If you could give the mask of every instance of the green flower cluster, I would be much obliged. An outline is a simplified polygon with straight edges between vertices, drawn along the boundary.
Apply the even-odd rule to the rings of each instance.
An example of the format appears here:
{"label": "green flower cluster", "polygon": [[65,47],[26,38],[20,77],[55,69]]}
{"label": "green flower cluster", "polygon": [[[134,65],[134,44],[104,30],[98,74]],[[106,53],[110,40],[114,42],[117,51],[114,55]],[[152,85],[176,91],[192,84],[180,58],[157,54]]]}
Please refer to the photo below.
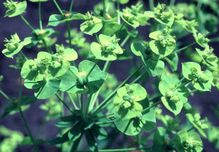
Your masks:
{"label": "green flower cluster", "polygon": [[102,35],[99,35],[99,43],[95,42],[94,41],[91,45],[91,51],[96,58],[100,60],[111,61],[116,60],[118,58],[117,56],[123,53],[123,49],[121,47],[118,43],[119,40],[115,36],[109,37],[111,36],[104,35],[100,34]]}
{"label": "green flower cluster", "polygon": [[5,39],[5,45],[4,43],[5,48],[2,52],[6,57],[13,58],[13,56],[19,53],[23,48],[24,47],[31,43],[31,39],[29,38],[25,38],[22,42],[20,39],[18,35],[16,34],[15,34],[11,36],[11,39],[7,40],[9,39]]}
{"label": "green flower cluster", "polygon": [[32,59],[27,60],[24,64],[21,70],[21,75],[23,79],[24,77],[24,84],[27,88],[36,90],[35,91],[35,95],[40,99],[44,99],[49,97],[53,95],[58,91],[59,87],[59,78],[65,74],[69,69],[70,67],[70,62],[68,61],[73,61],[77,59],[77,53],[72,49],[68,48],[64,48],[64,46],[60,45],[56,45],[56,47],[57,53],[52,55],[52,54],[45,52],[39,52],[36,59],[32,60]]}

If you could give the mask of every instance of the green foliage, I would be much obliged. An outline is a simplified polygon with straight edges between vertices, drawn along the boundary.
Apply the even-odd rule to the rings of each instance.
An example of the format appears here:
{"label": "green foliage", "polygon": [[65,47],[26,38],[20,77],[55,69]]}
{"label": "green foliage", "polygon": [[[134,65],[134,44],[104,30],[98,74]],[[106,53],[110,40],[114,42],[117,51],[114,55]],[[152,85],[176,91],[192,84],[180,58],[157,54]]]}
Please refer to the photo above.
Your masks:
{"label": "green foliage", "polygon": [[18,112],[20,107],[23,111],[28,109],[31,104],[37,100],[35,97],[29,96],[23,96],[10,103],[8,103],[8,104],[5,108],[1,116],[1,118],[3,118],[9,115],[12,115]]}
{"label": "green foliage", "polygon": [[115,37],[117,36],[112,36],[112,37],[101,34],[100,36],[99,34],[99,43],[95,42],[91,43],[91,51],[96,58],[100,60],[108,61],[112,61],[117,59],[118,58],[117,56],[123,53],[123,49],[121,47],[118,43],[119,40]]}
{"label": "green foliage", "polygon": [[174,15],[173,10],[169,8],[164,4],[158,4],[158,5],[154,10],[151,15],[155,20],[162,24],[166,25],[170,27],[172,26],[174,22],[174,17],[175,19]]}
{"label": "green foliage", "polygon": [[104,72],[100,70],[100,69],[97,64],[88,60],[85,60],[81,62],[80,63],[78,67],[78,68],[72,66],[66,74],[61,77],[60,88],[61,91],[67,91],[71,93],[76,93],[74,92],[81,93],[88,93],[86,92],[92,93],[96,92],[99,88],[98,87],[102,85],[106,76]]}
{"label": "green foliage", "polygon": [[7,40],[9,39],[5,39],[5,45],[4,43],[5,48],[2,52],[5,56],[9,58],[13,58],[13,56],[19,53],[23,48],[25,46],[31,43],[31,39],[29,38],[25,38],[22,42],[20,39],[18,35],[16,34],[15,34],[11,36],[11,39]]}
{"label": "green foliage", "polygon": [[117,93],[114,99],[114,105],[115,115],[118,115],[119,118],[125,119],[129,119],[140,116],[143,110],[143,108],[139,101],[143,100],[146,98],[147,94],[146,90],[139,84],[132,84],[130,85],[126,84],[125,86],[117,90]]}
{"label": "green foliage", "polygon": [[181,83],[177,76],[172,74],[165,73],[161,76],[161,80],[159,84],[159,90],[163,96],[162,95],[162,99],[161,97],[162,102],[167,109],[172,112],[176,115],[178,115],[181,111],[185,102],[187,102],[186,94],[185,89],[180,83]]}
{"label": "green foliage", "polygon": [[11,0],[5,0],[7,1],[3,3],[6,9],[6,11],[5,16],[8,17],[15,17],[23,14],[26,10],[27,6],[27,2],[25,1],[19,2]]}
{"label": "green foliage", "polygon": [[185,62],[187,63],[183,63],[182,68],[182,72],[183,76],[187,79],[193,84],[194,88],[200,91],[209,91],[211,88],[212,83],[213,79],[212,73],[211,72],[207,70],[205,71],[201,71],[201,67],[198,63],[190,62]]}
{"label": "green foliage", "polygon": [[47,112],[46,120],[51,120],[59,118],[61,113],[62,113],[62,105],[61,103],[56,101],[58,99],[54,98],[50,98],[49,101],[41,105],[40,108],[41,109]]}
{"label": "green foliage", "polygon": [[176,46],[176,42],[173,36],[170,35],[170,31],[167,29],[162,30],[164,31],[157,31],[150,33],[149,37],[152,39],[149,43],[149,45],[152,51],[156,54],[162,56],[160,57],[164,57],[170,55],[172,53]]}
{"label": "green foliage", "polygon": [[139,3],[135,4],[137,5],[131,6],[131,8],[125,8],[121,13],[121,18],[129,25],[135,28],[137,28],[137,27],[146,25],[147,23],[148,18],[144,11],[143,6],[143,4]]}
{"label": "green foliage", "polygon": [[44,29],[35,29],[32,34],[31,38],[32,42],[32,45],[36,45],[39,48],[44,48],[48,49],[50,47],[55,44],[56,40],[57,39],[52,37],[56,34],[56,33],[54,29],[50,28],[46,28]]}
{"label": "green foliage", "polygon": [[39,52],[36,59],[32,60],[32,59],[27,60],[24,64],[21,70],[21,76],[25,79],[24,84],[27,88],[36,90],[35,91],[35,96],[40,99],[44,99],[49,97],[55,94],[58,90],[59,89],[60,77],[64,75],[70,69],[70,65],[69,61],[73,61],[73,60],[77,59],[77,53],[72,49],[68,48],[64,48],[64,46],[62,46],[56,45],[56,49],[57,53],[53,55],[49,53],[45,52]]}
{"label": "green foliage", "polygon": [[49,0],[30,0],[28,1],[35,2],[47,2]]}
{"label": "green foliage", "polygon": [[[71,1],[69,9],[63,10],[61,1],[35,0],[29,2],[38,3],[39,27],[32,26],[24,16],[28,2],[24,1],[19,2],[12,0],[7,0],[3,3],[5,7],[5,17],[14,17],[19,16],[32,32],[25,38],[20,39],[18,34],[13,34],[10,39],[6,39],[2,53],[7,57],[16,60],[10,67],[20,71],[20,84],[18,96],[10,96],[1,89],[0,94],[8,103],[2,110],[1,118],[19,113],[27,131],[27,137],[0,126],[0,133],[4,136],[0,142],[0,151],[15,151],[17,146],[33,144],[33,150],[39,150],[40,145],[56,146],[58,151],[72,152],[77,151],[146,151],[165,152],[169,151],[190,152],[202,152],[203,148],[202,138],[207,139],[218,147],[218,128],[209,122],[206,118],[202,119],[192,102],[191,96],[209,91],[213,88],[219,89],[219,60],[210,44],[219,38],[210,39],[217,30],[219,12],[216,0],[209,1],[203,0],[192,3],[183,3],[171,1],[171,3],[161,4],[150,0],[149,3],[145,1],[135,3],[128,0],[104,0],[95,5],[93,10],[89,10],[85,13],[73,12],[74,0]],[[44,122],[55,122],[58,132],[53,139],[41,139],[41,136],[33,136],[23,113],[36,101],[43,99],[40,109],[45,112]],[[42,22],[42,6],[44,2],[52,2],[58,11],[49,15],[47,24]],[[120,149],[104,149],[113,147],[113,142],[124,136],[131,136],[129,140],[125,140]],[[23,50],[27,47],[36,52],[36,56],[28,56]],[[23,86],[33,91],[33,95],[27,96],[23,95]],[[133,145],[133,148],[121,148],[128,145]],[[61,32],[59,26],[65,27]],[[119,75],[114,71],[123,72]],[[120,62],[124,66],[117,66]],[[127,74],[127,78],[120,79]],[[64,37],[64,42],[59,39]]]}
{"label": "green foliage", "polygon": [[54,14],[49,17],[49,21],[48,25],[51,26],[57,26],[64,23],[69,22],[73,20],[83,19],[85,18],[84,15],[80,14],[81,13],[75,14],[74,14],[71,12],[66,12],[66,13],[59,15],[61,14]]}
{"label": "green foliage", "polygon": [[93,16],[89,13],[87,13],[85,17],[84,15],[84,21],[80,26],[80,30],[86,34],[91,35],[92,35],[98,32],[102,29],[103,25],[102,20],[99,18],[95,16]]}
{"label": "green foliage", "polygon": [[205,119],[201,120],[201,117],[199,113],[197,113],[193,114],[193,115],[189,113],[190,114],[186,114],[186,116],[189,121],[193,126],[194,127],[197,129],[200,134],[204,137],[206,137],[206,135],[205,130],[209,128],[208,127],[207,120]]}
{"label": "green foliage", "polygon": [[19,132],[10,130],[3,126],[0,126],[0,132],[1,136],[2,136],[6,137],[0,142],[0,151],[3,152],[14,152],[16,149],[18,145],[19,145],[23,142],[24,138],[23,134]]}
{"label": "green foliage", "polygon": [[114,77],[116,76],[112,74],[108,74],[106,77],[106,78],[102,86],[101,87],[101,93],[100,95],[104,96],[102,97],[107,97],[116,87],[118,83],[118,81],[116,77]]}
{"label": "green foliage", "polygon": [[188,132],[190,131],[182,131],[178,133],[180,134],[179,135],[182,146],[180,149],[182,151],[190,151],[201,152],[203,149],[203,144],[200,137],[196,132],[192,131]]}

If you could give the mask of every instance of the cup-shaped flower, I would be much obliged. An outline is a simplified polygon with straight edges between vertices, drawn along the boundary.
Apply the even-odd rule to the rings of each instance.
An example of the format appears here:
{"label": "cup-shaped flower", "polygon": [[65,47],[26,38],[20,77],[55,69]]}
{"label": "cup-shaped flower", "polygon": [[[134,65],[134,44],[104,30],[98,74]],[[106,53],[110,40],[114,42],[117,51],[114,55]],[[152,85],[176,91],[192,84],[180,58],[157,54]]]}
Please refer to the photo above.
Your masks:
{"label": "cup-shaped flower", "polygon": [[149,131],[155,127],[156,121],[156,117],[155,108],[151,107],[150,108],[151,104],[148,103],[144,104],[144,108],[149,109],[145,111],[141,114],[141,115],[133,117],[129,119],[119,118],[121,117],[116,118],[114,122],[118,130],[125,134],[129,136],[134,136],[139,134],[142,130],[147,131]]}
{"label": "cup-shaped flower", "polygon": [[56,48],[57,56],[59,56],[59,58],[63,59],[65,61],[73,61],[77,59],[78,57],[78,55],[76,51],[72,48],[65,47],[62,45],[56,45]]}
{"label": "cup-shaped flower", "polygon": [[108,61],[112,61],[117,59],[118,55],[123,54],[123,50],[119,44],[118,43],[118,38],[117,40],[116,36],[109,36],[101,34],[99,36],[99,43],[95,42],[94,41],[91,45],[91,51],[96,58],[100,60]]}
{"label": "cup-shaped flower", "polygon": [[192,131],[187,131],[183,130],[178,133],[178,135],[180,139],[181,145],[178,146],[178,150],[183,152],[186,151],[202,152],[203,148],[203,144],[201,139],[200,137],[196,132]]}
{"label": "cup-shaped flower", "polygon": [[187,102],[187,98],[185,97],[185,93],[183,88],[180,85],[180,81],[176,75],[168,73],[164,73],[161,77],[161,80],[159,84],[159,90],[163,96],[162,95],[161,100],[164,106],[175,115],[178,115],[181,111],[185,102]]}
{"label": "cup-shaped flower", "polygon": [[27,3],[26,1],[19,2],[12,0],[5,0],[7,1],[2,4],[4,5],[6,9],[5,16],[8,17],[15,17],[21,15],[26,11]]}
{"label": "cup-shaped flower", "polygon": [[198,33],[194,32],[193,34],[193,38],[194,37],[196,42],[202,47],[205,48],[210,46],[208,44],[210,40],[203,34],[202,33]]}
{"label": "cup-shaped flower", "polygon": [[[24,64],[21,70],[21,75],[23,79],[24,77],[24,84],[27,88],[36,90],[35,91],[36,98],[43,99],[47,98],[53,95],[58,91],[59,87],[60,77],[64,75],[68,70],[69,72],[70,65],[69,61],[75,60],[77,57],[73,49],[64,49],[63,46],[57,46],[57,53],[52,55],[52,54],[45,52],[39,52],[36,59],[32,60],[32,59],[27,60]],[[66,57],[66,53],[70,52],[70,50],[72,55]]]}
{"label": "cup-shaped flower", "polygon": [[67,12],[63,12],[63,14],[53,14],[49,17],[48,26],[52,26],[54,27],[59,25],[65,23],[75,20],[84,20],[86,16],[80,13]]}
{"label": "cup-shaped flower", "polygon": [[165,29],[161,31],[155,31],[151,33],[150,33],[149,37],[152,39],[149,43],[149,45],[152,51],[156,54],[162,57],[164,57],[170,55],[172,53],[176,46],[176,42],[175,37],[171,35],[169,29]]}
{"label": "cup-shaped flower", "polygon": [[61,79],[60,88],[61,91],[67,91],[71,93],[76,93],[74,92],[81,93],[88,93],[86,92],[92,93],[96,92],[103,83],[106,77],[105,72],[101,71],[101,70],[97,64],[88,60],[85,60],[81,62],[80,63],[78,67],[79,68],[72,66],[67,73],[60,78]]}
{"label": "cup-shaped flower", "polygon": [[206,132],[208,128],[208,122],[206,118],[205,119],[201,119],[201,117],[199,113],[196,113],[194,114],[189,113],[187,114],[186,115],[187,118],[194,128],[196,128],[199,133],[204,137],[208,137],[206,135]]}
{"label": "cup-shaped flower", "polygon": [[173,25],[175,17],[173,10],[164,4],[158,4],[157,7],[154,8],[153,13],[153,18],[160,23],[166,25],[170,27]]}
{"label": "cup-shaped flower", "polygon": [[118,90],[113,102],[115,109],[114,107],[114,112],[117,117],[120,118],[125,119],[129,119],[143,115],[142,114],[143,108],[140,102],[140,101],[144,100],[147,96],[147,93],[145,89],[139,84],[135,83],[136,84],[127,84],[119,89]]}
{"label": "cup-shaped flower", "polygon": [[33,34],[32,37],[32,43],[33,45],[37,45],[38,48],[47,47],[49,47],[55,44],[56,40],[57,39],[52,37],[56,34],[56,33],[54,29],[50,28],[46,28],[44,29],[35,29],[32,34]]}
{"label": "cup-shaped flower", "polygon": [[209,70],[203,71],[202,72],[201,67],[198,63],[192,62],[186,62],[182,64],[182,72],[183,76],[193,84],[194,88],[200,91],[209,91],[211,88],[212,83],[213,79],[212,71],[211,73]]}
{"label": "cup-shaped flower", "polygon": [[148,17],[145,13],[144,8],[142,3],[137,3],[137,4],[131,7],[132,8],[127,8],[123,9],[123,11],[121,13],[121,17],[126,23],[134,28],[136,28],[142,25],[146,25],[149,18]]}
{"label": "cup-shaped flower", "polygon": [[5,56],[9,58],[13,58],[13,56],[20,52],[23,48],[25,46],[31,43],[31,38],[25,38],[22,42],[20,39],[18,35],[16,34],[12,35],[11,34],[11,39],[5,39],[5,45],[4,43],[5,48],[2,52]]}
{"label": "cup-shaped flower", "polygon": [[201,58],[202,65],[203,63],[207,68],[208,70],[212,71],[216,71],[218,67],[218,62],[219,62],[218,58],[214,53],[212,48],[207,48],[209,47],[205,48],[202,52],[200,49],[196,49],[197,52]]}
{"label": "cup-shaped flower", "polygon": [[94,16],[89,13],[88,12],[84,18],[85,21],[80,25],[80,30],[86,34],[91,35],[92,35],[98,32],[102,29],[103,25],[102,19],[98,17]]}

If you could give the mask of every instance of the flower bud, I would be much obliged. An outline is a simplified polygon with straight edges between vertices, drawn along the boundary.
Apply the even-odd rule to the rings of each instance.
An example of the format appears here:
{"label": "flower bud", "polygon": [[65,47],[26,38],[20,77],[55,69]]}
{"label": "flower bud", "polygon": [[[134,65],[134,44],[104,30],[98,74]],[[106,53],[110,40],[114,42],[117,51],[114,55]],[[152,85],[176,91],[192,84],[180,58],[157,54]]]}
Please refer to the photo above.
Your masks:
{"label": "flower bud", "polygon": [[126,109],[127,109],[131,106],[130,102],[126,101],[123,103],[123,107]]}

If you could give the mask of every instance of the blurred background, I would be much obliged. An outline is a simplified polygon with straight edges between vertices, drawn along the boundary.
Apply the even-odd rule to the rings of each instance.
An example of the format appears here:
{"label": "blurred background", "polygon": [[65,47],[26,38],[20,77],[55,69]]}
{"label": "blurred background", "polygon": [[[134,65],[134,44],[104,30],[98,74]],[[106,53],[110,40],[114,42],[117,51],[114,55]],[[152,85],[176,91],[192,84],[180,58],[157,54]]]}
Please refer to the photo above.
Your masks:
{"label": "blurred background", "polygon": [[[44,126],[43,129],[39,129],[43,122],[43,118],[45,115],[44,111],[40,110],[39,105],[44,101],[40,101],[34,103],[29,109],[24,112],[24,114],[29,124],[34,135],[41,134],[45,135],[48,138],[54,138],[57,132],[53,121]],[[13,18],[4,18],[4,13],[3,0],[0,3],[0,50],[3,50],[3,42],[5,38],[16,32],[22,38],[30,34],[30,31],[19,17]],[[207,116],[209,120],[213,122],[213,124],[219,126],[219,119],[215,117],[214,111],[212,110],[219,102],[219,92],[215,89],[213,89],[212,92],[200,94],[195,96],[191,97],[190,101],[197,106],[202,116]],[[17,97],[18,93],[19,79],[18,80],[19,72],[20,71],[9,68],[9,65],[13,64],[13,60],[9,59],[5,57],[0,53],[0,75],[4,75],[4,79],[1,85],[1,89],[5,91],[8,95]],[[26,134],[22,121],[18,115],[13,115],[0,120],[0,125],[3,125],[10,129],[15,130],[22,132]],[[100,0],[75,0],[73,9],[74,11],[83,13],[91,10],[96,3],[100,2]],[[38,27],[38,18],[37,13],[38,9],[38,5],[34,3],[28,3],[28,7],[27,12],[25,16],[28,20],[34,27]],[[123,61],[119,63],[121,64],[114,63],[111,68],[111,72],[118,76],[118,79],[122,80],[125,76],[124,74],[129,70],[129,66],[127,66],[127,61]],[[48,22],[48,18],[50,14],[54,13],[58,13],[57,10],[52,3],[43,3],[42,7],[43,21],[44,27]],[[214,152],[218,151],[214,148],[214,145],[204,140],[205,148],[205,152]],[[68,8],[70,4],[70,0],[58,0],[63,10]],[[40,148],[42,148],[42,152],[55,152],[56,150],[54,147],[44,146]],[[219,42],[215,42],[210,45],[215,49],[215,53],[219,56]],[[24,52],[30,56],[34,56],[37,52],[33,49],[26,49]],[[4,99],[0,97],[0,114],[3,108],[7,103]],[[191,3],[194,1],[188,0],[177,0],[176,3],[183,2]],[[61,26],[56,29],[60,32],[64,32],[65,26]],[[33,93],[30,91],[25,89],[23,93],[27,95]],[[219,36],[218,30],[217,32],[210,36],[213,38]],[[79,27],[79,23],[75,22],[71,27]],[[27,149],[23,148],[17,150],[23,152],[28,151],[28,146]],[[137,1],[131,0],[128,5],[134,4]],[[145,5],[148,6],[148,0],[144,0]],[[157,1],[166,3],[168,1],[163,0]],[[144,30],[148,30],[143,28],[144,29],[140,29],[144,34]],[[59,41],[63,41],[62,37]],[[119,143],[119,141],[116,142]]]}

